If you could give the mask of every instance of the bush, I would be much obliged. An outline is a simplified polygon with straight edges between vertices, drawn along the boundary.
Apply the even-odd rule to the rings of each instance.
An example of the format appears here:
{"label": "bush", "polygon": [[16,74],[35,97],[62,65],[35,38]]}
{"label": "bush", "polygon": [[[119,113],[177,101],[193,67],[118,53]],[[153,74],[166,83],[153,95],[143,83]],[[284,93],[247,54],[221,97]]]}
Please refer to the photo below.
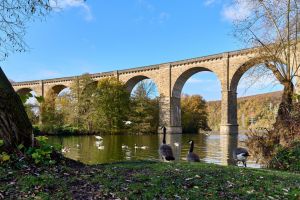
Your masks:
{"label": "bush", "polygon": [[275,169],[286,170],[296,172],[300,172],[300,141],[296,141],[298,142],[294,142],[290,147],[280,148],[278,150],[276,154],[270,162],[268,167],[271,168]]}
{"label": "bush", "polygon": [[268,164],[275,154],[280,142],[280,135],[273,131],[274,130],[270,130],[263,128],[258,128],[256,129],[250,129],[249,132],[246,132],[247,139],[245,140],[246,145],[250,151],[250,154],[254,156],[256,158],[256,162],[258,162],[264,165],[268,165]]}
{"label": "bush", "polygon": [[79,129],[79,128],[68,125],[59,126],[55,125],[42,125],[37,128],[38,129],[37,134],[38,135],[42,133],[42,134],[57,135],[73,135],[85,133],[86,131]]}
{"label": "bush", "polygon": [[47,143],[47,140],[48,138],[44,136],[39,136],[34,138],[38,141],[38,145],[34,147],[30,147],[26,152],[26,154],[34,160],[35,164],[44,164],[49,165],[54,164],[57,162],[51,158],[51,155],[56,151],[60,150],[61,147],[57,146],[53,146]]}
{"label": "bush", "polygon": [[[0,163],[3,163],[10,160],[10,156],[5,152],[0,152]],[[4,141],[2,140],[0,140],[0,147],[4,145]]]}
{"label": "bush", "polygon": [[[260,129],[250,130],[250,132],[246,134],[247,136],[246,144],[250,151],[250,154],[257,158],[257,160],[271,168],[280,169],[291,170],[299,170],[300,167],[297,168],[297,162],[293,159],[298,158],[298,160],[300,155],[299,151],[300,147],[296,147],[300,142],[295,143],[295,141],[300,141],[300,102],[294,102],[292,111],[283,119],[277,120],[275,124],[273,129],[269,130],[265,129],[266,128]],[[300,164],[298,161],[298,165]]]}

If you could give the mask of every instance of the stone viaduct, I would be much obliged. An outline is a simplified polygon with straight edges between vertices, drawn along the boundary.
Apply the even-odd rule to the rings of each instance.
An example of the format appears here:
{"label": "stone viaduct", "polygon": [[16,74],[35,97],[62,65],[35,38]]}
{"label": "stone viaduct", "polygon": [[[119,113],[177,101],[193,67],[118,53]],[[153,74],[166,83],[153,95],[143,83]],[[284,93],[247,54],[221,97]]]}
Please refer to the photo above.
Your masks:
{"label": "stone viaduct", "polygon": [[[222,97],[221,102],[221,121],[220,130],[221,134],[235,134],[238,132],[237,115],[237,87],[240,79],[247,70],[256,65],[260,64],[266,60],[266,58],[257,59],[258,55],[258,51],[254,49],[243,49],[245,50],[234,51],[207,56],[160,64],[122,70],[101,73],[89,74],[95,82],[103,78],[110,77],[115,77],[126,84],[129,91],[131,91],[137,83],[145,79],[151,79],[155,82],[160,94],[160,125],[166,126],[168,133],[182,133],[181,120],[181,114],[180,101],[182,89],[187,80],[196,73],[204,71],[208,71],[212,72],[217,76],[221,83]],[[69,77],[32,81],[20,82],[13,83],[14,90],[20,93],[26,93],[33,91],[39,96],[43,96],[47,99],[47,94],[51,91],[57,94],[65,88],[70,86],[72,82],[77,76]],[[300,80],[296,89],[300,92]]]}

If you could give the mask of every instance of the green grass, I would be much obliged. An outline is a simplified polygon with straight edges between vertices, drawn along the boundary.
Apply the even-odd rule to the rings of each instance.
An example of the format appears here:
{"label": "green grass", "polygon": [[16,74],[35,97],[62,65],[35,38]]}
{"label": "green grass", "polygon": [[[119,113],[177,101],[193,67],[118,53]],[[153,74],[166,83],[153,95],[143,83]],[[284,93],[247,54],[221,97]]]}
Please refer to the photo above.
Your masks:
{"label": "green grass", "polygon": [[187,199],[293,199],[300,199],[300,174],[260,169],[251,169],[231,166],[227,167],[203,163],[164,163],[145,161],[138,161],[136,162],[128,162],[87,166],[58,165],[53,167],[41,167],[43,168],[24,167],[17,169],[7,166],[0,166],[0,198],[21,199],[89,199],[89,197],[108,199]]}

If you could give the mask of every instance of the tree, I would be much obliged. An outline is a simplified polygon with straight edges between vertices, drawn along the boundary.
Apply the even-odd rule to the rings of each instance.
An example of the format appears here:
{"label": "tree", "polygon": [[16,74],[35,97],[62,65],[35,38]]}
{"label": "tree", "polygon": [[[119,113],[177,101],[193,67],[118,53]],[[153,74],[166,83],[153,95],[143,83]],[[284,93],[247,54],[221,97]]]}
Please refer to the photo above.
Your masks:
{"label": "tree", "polygon": [[[24,40],[24,36],[26,32],[26,24],[38,16],[46,15],[51,9],[50,0],[7,0],[2,0],[0,4],[0,61],[5,59],[11,52],[22,52],[28,49]],[[26,147],[30,146],[32,143],[32,127],[19,96],[14,91],[10,83],[2,70],[0,69],[0,122],[0,136],[4,141],[4,148],[9,151],[17,150],[17,145],[22,144]]]}
{"label": "tree", "polygon": [[63,125],[63,115],[61,111],[62,110],[56,109],[56,94],[52,91],[50,92],[49,92],[47,97],[44,102],[43,101],[42,108],[43,112],[41,113],[42,117],[42,127],[41,127],[43,131],[47,130],[47,132],[51,132],[55,131],[53,129],[54,125],[57,127],[59,127]]}
{"label": "tree", "polygon": [[260,71],[256,75],[260,76],[267,73],[269,69],[277,79],[284,87],[281,103],[278,110],[278,115],[276,121],[275,126],[289,126],[283,121],[290,116],[290,114],[293,109],[293,103],[292,99],[294,94],[294,82],[300,71],[299,54],[300,21],[299,8],[299,0],[234,0],[234,7],[243,7],[244,9],[240,16],[236,15],[235,26],[235,36],[254,47],[259,51],[258,56],[254,59],[254,63],[259,63],[260,61],[262,67],[257,67]]}
{"label": "tree", "polygon": [[33,125],[34,125],[38,124],[39,120],[39,116],[38,115],[35,111],[34,109],[38,107],[37,105],[31,104],[28,104],[24,105],[26,112],[28,116],[28,117]]}
{"label": "tree", "polygon": [[2,0],[0,4],[0,45],[1,43],[0,50],[0,60],[4,60],[10,53],[17,52],[22,52],[27,51],[28,47],[24,40],[24,37],[26,32],[27,26],[26,26],[28,22],[34,19],[38,16],[43,16],[47,14],[51,9],[50,3],[55,1],[51,0]]}
{"label": "tree", "polygon": [[14,90],[1,68],[0,69],[0,138],[4,140],[4,149],[8,151],[12,151],[16,150],[18,145],[21,144],[28,147],[32,144],[32,126],[24,108],[24,107],[20,98]]}
{"label": "tree", "polygon": [[125,85],[121,82],[116,79],[117,78],[111,77],[113,78],[107,78],[101,79],[98,83],[95,95],[95,102],[97,110],[96,109],[97,122],[97,126],[98,130],[103,132],[114,133],[121,132],[125,126],[124,121],[126,121],[128,117],[130,100],[130,95],[127,90]]}
{"label": "tree", "polygon": [[158,128],[159,120],[159,103],[158,98],[150,98],[156,94],[156,87],[154,82],[149,80],[144,80],[139,83],[136,88],[131,98],[131,111],[129,119],[132,123],[130,129],[132,132],[137,133],[156,133]]}
{"label": "tree", "polygon": [[94,119],[93,118],[95,115],[95,97],[97,86],[97,82],[93,80],[92,79],[89,74],[83,74],[73,81],[71,88],[70,98],[71,102],[71,107],[73,107],[73,109],[69,110],[69,117],[70,117],[73,124],[77,127],[82,128],[89,131],[92,131],[93,127],[93,123]]}
{"label": "tree", "polygon": [[206,111],[206,103],[200,95],[193,95],[191,96],[187,95],[183,95],[181,99],[182,120],[183,132],[188,133],[198,133],[199,129],[202,130],[211,130],[208,126],[207,121],[208,115]]}

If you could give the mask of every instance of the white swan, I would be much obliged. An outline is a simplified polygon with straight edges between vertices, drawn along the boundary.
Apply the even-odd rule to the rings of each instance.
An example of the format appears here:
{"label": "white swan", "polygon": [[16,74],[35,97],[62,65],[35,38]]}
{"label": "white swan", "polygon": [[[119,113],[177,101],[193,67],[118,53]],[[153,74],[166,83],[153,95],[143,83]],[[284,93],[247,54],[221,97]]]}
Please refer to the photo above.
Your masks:
{"label": "white swan", "polygon": [[63,147],[61,150],[62,153],[65,153],[70,152],[70,148],[67,147]]}
{"label": "white swan", "polygon": [[100,146],[102,143],[102,141],[97,141],[95,142],[96,146]]}
{"label": "white swan", "polygon": [[96,136],[94,137],[98,140],[102,140],[103,138],[100,136]]}
{"label": "white swan", "polygon": [[98,150],[104,150],[104,146],[98,146]]}
{"label": "white swan", "polygon": [[131,125],[133,123],[130,121],[124,121],[125,125]]}
{"label": "white swan", "polygon": [[174,145],[175,147],[179,147],[179,143],[177,142],[175,142]]}

